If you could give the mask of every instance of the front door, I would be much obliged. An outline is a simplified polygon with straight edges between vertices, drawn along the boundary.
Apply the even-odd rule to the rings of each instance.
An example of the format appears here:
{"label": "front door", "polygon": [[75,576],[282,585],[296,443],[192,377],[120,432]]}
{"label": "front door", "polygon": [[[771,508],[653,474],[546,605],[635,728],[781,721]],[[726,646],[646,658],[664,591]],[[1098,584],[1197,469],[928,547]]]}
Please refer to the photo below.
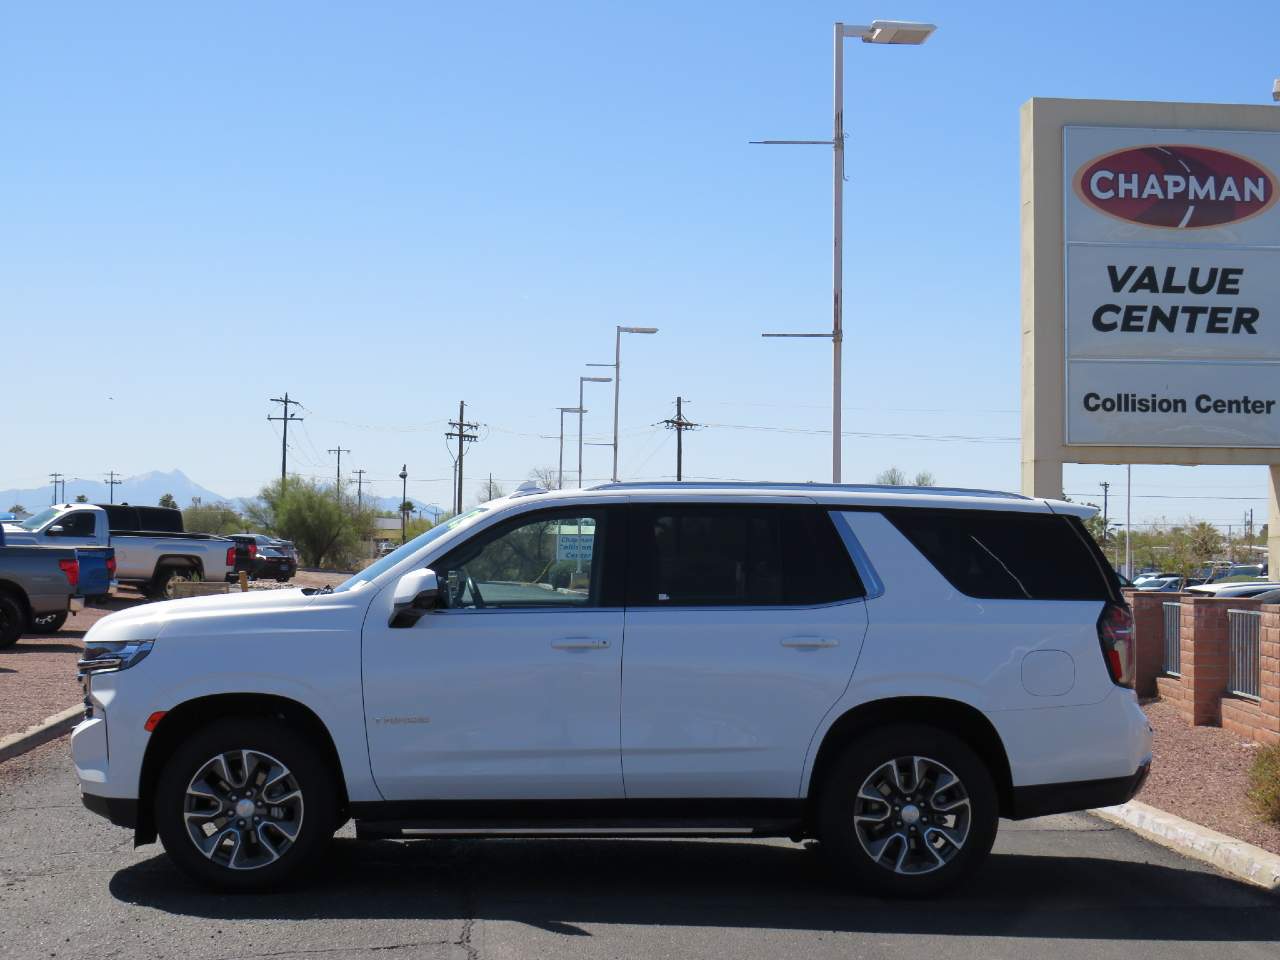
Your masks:
{"label": "front door", "polygon": [[619,725],[623,614],[613,557],[623,527],[610,523],[611,509],[530,512],[476,534],[433,565],[441,587],[441,606],[406,627],[390,626],[392,584],[383,589],[366,616],[363,645],[366,722],[373,777],[387,800],[450,799],[616,799],[622,796]]}
{"label": "front door", "polygon": [[856,571],[825,510],[807,505],[734,504],[635,504],[632,513],[623,687],[622,748],[625,787],[628,798],[795,798],[799,792],[805,756],[815,731],[850,682],[867,628],[864,591]]}

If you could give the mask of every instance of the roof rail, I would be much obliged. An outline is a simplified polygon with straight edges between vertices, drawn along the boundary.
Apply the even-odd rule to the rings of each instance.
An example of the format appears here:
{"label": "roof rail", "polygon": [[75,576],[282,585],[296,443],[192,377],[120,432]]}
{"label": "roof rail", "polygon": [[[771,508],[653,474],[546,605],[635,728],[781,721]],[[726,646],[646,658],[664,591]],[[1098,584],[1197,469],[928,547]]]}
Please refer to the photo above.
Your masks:
{"label": "roof rail", "polygon": [[601,484],[588,488],[594,490],[644,489],[760,489],[808,492],[895,493],[960,496],[1030,500],[1031,498],[1019,493],[975,488],[868,484],[842,484],[809,482],[693,481],[624,481]]}

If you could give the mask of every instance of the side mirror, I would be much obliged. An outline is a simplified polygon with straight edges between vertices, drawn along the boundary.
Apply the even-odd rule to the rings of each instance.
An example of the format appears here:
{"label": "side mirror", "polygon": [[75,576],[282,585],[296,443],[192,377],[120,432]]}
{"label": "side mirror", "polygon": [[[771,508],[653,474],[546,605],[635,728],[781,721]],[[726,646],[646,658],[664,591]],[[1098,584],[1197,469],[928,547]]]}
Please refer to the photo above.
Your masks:
{"label": "side mirror", "polygon": [[395,588],[393,596],[393,608],[397,613],[408,610],[426,611],[434,607],[439,593],[438,581],[435,572],[429,569],[418,569],[410,572],[401,577]]}
{"label": "side mirror", "polygon": [[53,536],[62,535],[64,532],[64,527],[58,523],[48,528],[45,534]]}

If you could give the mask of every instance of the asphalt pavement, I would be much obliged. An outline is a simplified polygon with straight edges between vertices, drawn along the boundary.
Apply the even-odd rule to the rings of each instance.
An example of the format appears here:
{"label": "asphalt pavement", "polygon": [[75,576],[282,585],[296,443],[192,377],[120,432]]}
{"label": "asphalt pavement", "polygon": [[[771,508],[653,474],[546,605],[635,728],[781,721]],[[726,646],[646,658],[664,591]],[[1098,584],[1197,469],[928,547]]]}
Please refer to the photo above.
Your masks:
{"label": "asphalt pavement", "polygon": [[1223,958],[1280,956],[1280,900],[1083,814],[1003,824],[992,858],[966,888],[944,899],[919,903],[883,901],[846,894],[812,849],[781,841],[673,841],[645,840],[358,842],[346,826],[323,872],[301,889],[271,895],[233,896],[206,893],[174,870],[156,845],[133,849],[131,835],[81,808],[65,738],[0,765],[0,958],[53,957],[317,960],[332,958],[693,958],[912,958]]}

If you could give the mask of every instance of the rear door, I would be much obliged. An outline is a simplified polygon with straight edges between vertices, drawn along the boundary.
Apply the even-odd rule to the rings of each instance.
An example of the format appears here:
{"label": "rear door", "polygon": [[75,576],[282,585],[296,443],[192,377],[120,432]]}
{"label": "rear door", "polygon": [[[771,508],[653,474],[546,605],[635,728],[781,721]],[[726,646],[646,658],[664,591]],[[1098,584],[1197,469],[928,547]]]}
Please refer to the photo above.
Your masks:
{"label": "rear door", "polygon": [[808,504],[785,505],[749,503],[636,503],[631,509],[622,709],[622,761],[627,798],[793,798],[798,795],[806,751],[822,719],[848,686],[867,628],[863,585],[825,510]]}

